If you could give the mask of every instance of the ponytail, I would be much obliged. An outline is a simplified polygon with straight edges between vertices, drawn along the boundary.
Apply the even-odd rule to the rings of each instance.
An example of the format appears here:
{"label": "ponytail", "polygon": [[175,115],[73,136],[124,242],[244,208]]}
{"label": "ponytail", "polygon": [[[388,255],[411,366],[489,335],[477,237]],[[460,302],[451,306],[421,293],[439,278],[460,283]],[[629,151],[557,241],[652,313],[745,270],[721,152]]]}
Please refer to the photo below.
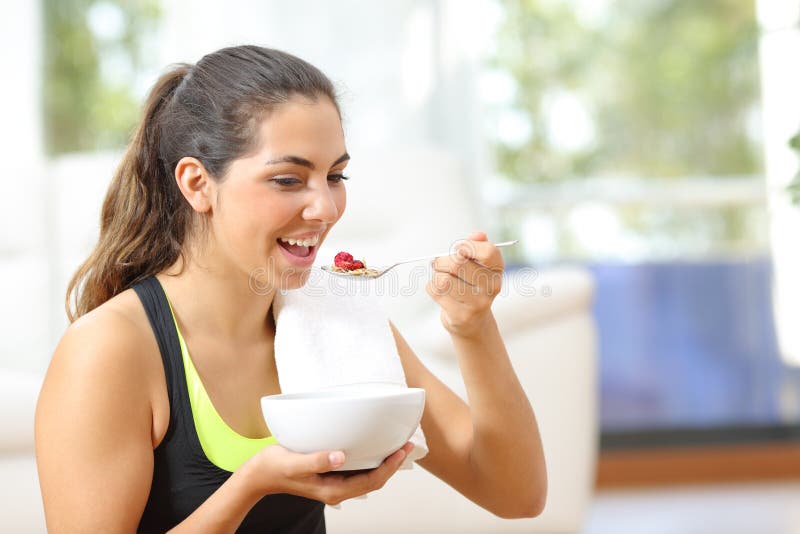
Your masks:
{"label": "ponytail", "polygon": [[161,127],[160,122],[163,110],[190,69],[189,65],[182,64],[161,76],[151,91],[145,103],[142,119],[125,154],[114,175],[102,206],[100,234],[97,245],[73,276],[67,288],[66,307],[68,319],[72,322],[135,283],[162,270],[176,261],[181,252],[187,217],[191,215],[189,206],[183,200],[169,169],[160,156]]}

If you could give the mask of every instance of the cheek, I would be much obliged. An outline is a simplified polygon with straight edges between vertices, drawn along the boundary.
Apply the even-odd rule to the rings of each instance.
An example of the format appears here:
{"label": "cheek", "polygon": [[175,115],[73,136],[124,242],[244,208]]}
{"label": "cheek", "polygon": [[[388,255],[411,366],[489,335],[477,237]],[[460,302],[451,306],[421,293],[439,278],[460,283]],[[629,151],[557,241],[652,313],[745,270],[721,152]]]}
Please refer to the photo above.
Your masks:
{"label": "cheek", "polygon": [[341,218],[345,211],[347,202],[346,199],[346,188],[341,186],[341,191],[336,195],[335,200],[337,208],[338,216],[337,221]]}
{"label": "cheek", "polygon": [[251,251],[247,253],[262,253],[264,248],[273,245],[274,235],[290,215],[285,202],[265,202],[263,198],[259,201],[253,201],[256,197],[252,196],[248,198],[243,198],[235,207],[231,204],[224,213],[224,220],[220,222],[224,227],[225,240],[242,252]]}

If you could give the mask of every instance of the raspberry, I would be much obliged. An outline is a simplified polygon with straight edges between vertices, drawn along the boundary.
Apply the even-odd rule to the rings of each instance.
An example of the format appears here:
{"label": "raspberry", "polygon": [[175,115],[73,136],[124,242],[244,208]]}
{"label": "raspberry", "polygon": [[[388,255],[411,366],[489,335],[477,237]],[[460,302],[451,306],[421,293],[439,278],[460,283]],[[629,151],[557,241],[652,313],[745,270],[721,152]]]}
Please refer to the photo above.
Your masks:
{"label": "raspberry", "polygon": [[339,252],[334,259],[334,266],[341,268],[346,268],[341,264],[345,263],[349,263],[353,262],[353,258],[352,254],[345,252]]}
{"label": "raspberry", "polygon": [[357,260],[356,261],[348,262],[342,262],[342,266],[339,268],[342,268],[346,270],[351,270],[360,269],[364,268],[364,264],[361,261]]}
{"label": "raspberry", "polygon": [[358,260],[354,260],[352,254],[345,252],[339,252],[334,259],[334,265],[340,269],[347,270],[352,270],[365,268],[363,262]]}

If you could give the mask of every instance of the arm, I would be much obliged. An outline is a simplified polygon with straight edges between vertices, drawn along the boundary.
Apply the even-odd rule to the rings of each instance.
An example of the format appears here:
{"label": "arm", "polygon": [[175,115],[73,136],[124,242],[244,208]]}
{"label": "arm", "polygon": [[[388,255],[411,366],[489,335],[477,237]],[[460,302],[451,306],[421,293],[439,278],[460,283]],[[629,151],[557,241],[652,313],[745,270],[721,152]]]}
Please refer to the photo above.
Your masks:
{"label": "arm", "polygon": [[37,406],[35,424],[37,464],[49,532],[135,532],[148,496],[153,469],[152,416],[150,396],[142,364],[136,365],[131,323],[121,316],[97,311],[71,325],[57,347],[46,376]]}
{"label": "arm", "polygon": [[[535,417],[527,397],[514,371],[490,309],[491,301],[499,291],[499,282],[488,273],[475,263],[440,258],[435,265],[437,272],[427,290],[442,306],[442,320],[449,332],[456,350],[469,401],[469,407],[423,365],[393,325],[393,331],[409,386],[426,388],[427,400],[422,423],[430,451],[419,463],[474,502],[502,517],[534,517],[542,512],[546,498],[547,480],[542,446]],[[487,248],[480,262],[495,267],[502,275],[502,258],[496,248],[485,242]],[[450,283],[447,289],[442,282],[446,276]],[[468,288],[465,279],[474,283]]]}

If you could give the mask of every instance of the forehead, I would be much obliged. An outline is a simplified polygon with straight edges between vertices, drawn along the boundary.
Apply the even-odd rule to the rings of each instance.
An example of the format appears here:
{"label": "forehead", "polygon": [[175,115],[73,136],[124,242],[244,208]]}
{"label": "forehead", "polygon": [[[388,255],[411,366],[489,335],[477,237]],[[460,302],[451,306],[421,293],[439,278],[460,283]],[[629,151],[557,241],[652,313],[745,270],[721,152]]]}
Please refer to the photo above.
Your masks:
{"label": "forehead", "polygon": [[269,158],[290,155],[303,157],[322,166],[328,166],[346,151],[341,121],[337,109],[327,97],[321,97],[314,101],[301,97],[295,97],[278,106],[265,115],[259,127],[259,144],[257,151],[259,157]]}

